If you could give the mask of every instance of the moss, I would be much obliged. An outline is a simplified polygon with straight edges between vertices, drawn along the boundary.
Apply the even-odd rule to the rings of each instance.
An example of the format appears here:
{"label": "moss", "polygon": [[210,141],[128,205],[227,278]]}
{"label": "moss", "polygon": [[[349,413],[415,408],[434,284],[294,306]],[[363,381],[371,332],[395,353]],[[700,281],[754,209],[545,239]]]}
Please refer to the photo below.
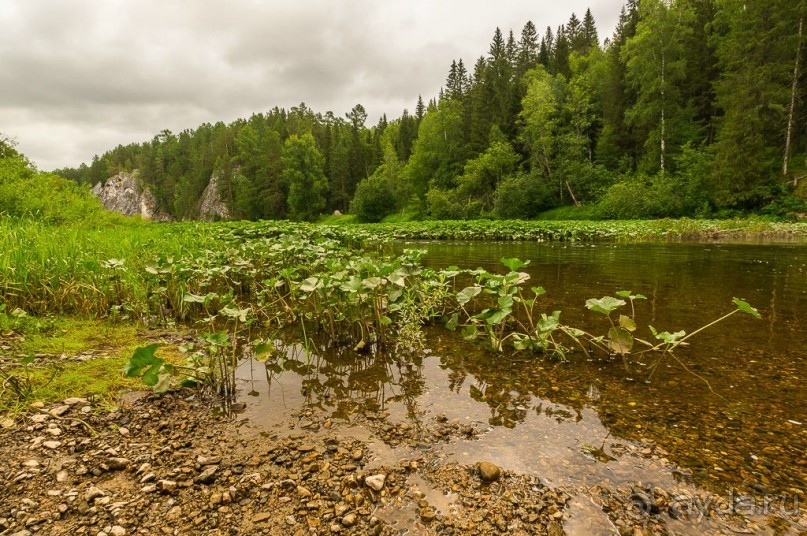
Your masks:
{"label": "moss", "polygon": [[[18,377],[24,385],[31,385],[32,393],[24,400],[17,400],[9,390],[0,399],[0,410],[12,411],[25,408],[34,401],[49,403],[72,397],[90,397],[98,399],[103,403],[112,405],[123,392],[145,388],[138,378],[126,378],[122,372],[125,364],[137,347],[153,343],[142,336],[134,324],[114,324],[97,320],[87,320],[64,317],[55,317],[44,319],[29,318],[18,329],[24,337],[15,353],[32,354],[65,354],[70,357],[89,352],[102,355],[81,361],[70,360],[65,362],[47,357],[38,360],[26,370],[19,366],[7,367],[6,373]],[[158,351],[161,357],[174,364],[183,362],[185,358],[176,345],[166,344]]]}
{"label": "moss", "polygon": [[64,317],[59,317],[51,320],[51,324],[43,329],[31,330],[24,330],[25,339],[21,344],[20,350],[25,353],[67,354],[72,355],[91,350],[112,352],[122,350],[132,350],[138,342],[137,329],[133,324],[113,324],[99,320],[87,320]]}

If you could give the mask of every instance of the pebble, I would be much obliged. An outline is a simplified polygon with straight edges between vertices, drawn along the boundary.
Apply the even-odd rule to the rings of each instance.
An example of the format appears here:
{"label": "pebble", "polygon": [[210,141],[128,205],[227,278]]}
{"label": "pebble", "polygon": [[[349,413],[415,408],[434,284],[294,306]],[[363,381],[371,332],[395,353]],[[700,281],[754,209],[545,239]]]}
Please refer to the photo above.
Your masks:
{"label": "pebble", "polygon": [[214,482],[216,478],[216,473],[218,469],[218,466],[210,466],[207,468],[194,479],[194,482],[198,484],[210,484]]}
{"label": "pebble", "polygon": [[105,492],[99,488],[94,486],[89,488],[85,494],[85,500],[89,503],[93,502],[94,500],[104,496]]}
{"label": "pebble", "polygon": [[385,484],[386,479],[386,475],[382,474],[375,475],[369,476],[365,479],[365,485],[375,491],[381,491]]}
{"label": "pebble", "polygon": [[75,397],[70,397],[72,398],[68,398],[63,401],[65,405],[71,406],[81,404],[87,404],[88,402],[89,401],[85,398]]}
{"label": "pebble", "polygon": [[49,412],[52,416],[59,417],[63,416],[66,413],[70,410],[70,406],[66,405],[61,405],[63,406],[58,406],[50,410]]}
{"label": "pebble", "polygon": [[48,449],[53,450],[57,449],[63,444],[59,441],[53,440],[49,441],[46,441],[42,442],[42,446]]}
{"label": "pebble", "polygon": [[268,521],[272,519],[272,514],[270,513],[259,513],[255,515],[254,514],[252,521],[257,524],[259,523],[263,523]]}
{"label": "pebble", "polygon": [[107,460],[107,464],[111,470],[125,470],[129,466],[130,462],[127,458],[114,457],[116,458],[111,458]]}
{"label": "pebble", "polygon": [[0,421],[0,426],[4,429],[9,429],[14,427],[15,423],[13,419],[7,418],[9,419],[4,419],[1,423]]}
{"label": "pebble", "polygon": [[345,515],[341,520],[342,525],[345,527],[352,527],[356,522],[356,514],[352,513],[348,513],[350,514]]}
{"label": "pebble", "polygon": [[164,492],[168,492],[169,493],[174,491],[177,487],[177,482],[170,480],[163,479],[158,482],[159,489]]}
{"label": "pebble", "polygon": [[491,462],[484,461],[479,463],[477,467],[479,475],[483,482],[490,483],[497,481],[501,475],[501,471],[499,467]]}
{"label": "pebble", "polygon": [[126,529],[118,525],[114,526],[110,529],[110,535],[113,536],[125,536],[126,534]]}
{"label": "pebble", "polygon": [[121,427],[119,429],[118,427],[118,432],[121,436],[126,437],[130,434],[129,428]]}

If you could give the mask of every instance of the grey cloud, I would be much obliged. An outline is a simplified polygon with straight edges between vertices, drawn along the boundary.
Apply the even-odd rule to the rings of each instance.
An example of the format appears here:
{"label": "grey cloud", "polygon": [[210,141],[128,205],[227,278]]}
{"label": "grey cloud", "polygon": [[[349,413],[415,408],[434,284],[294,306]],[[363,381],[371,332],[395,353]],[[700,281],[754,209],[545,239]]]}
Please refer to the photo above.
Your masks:
{"label": "grey cloud", "polygon": [[204,122],[227,121],[277,106],[290,107],[303,101],[316,110],[342,115],[358,102],[364,104],[373,123],[382,114],[397,117],[405,107],[413,110],[418,94],[430,99],[443,83],[452,58],[463,58],[470,70],[476,58],[486,52],[495,26],[518,33],[528,19],[541,29],[565,22],[574,9],[580,16],[590,4],[603,38],[613,30],[623,0],[574,0],[562,4],[551,0],[459,0],[391,2],[368,0],[234,0],[227,2],[191,0],[69,0],[2,0],[0,12],[0,131],[17,138],[23,151],[44,169],[76,165],[118,144],[145,141],[164,128],[178,131]]}

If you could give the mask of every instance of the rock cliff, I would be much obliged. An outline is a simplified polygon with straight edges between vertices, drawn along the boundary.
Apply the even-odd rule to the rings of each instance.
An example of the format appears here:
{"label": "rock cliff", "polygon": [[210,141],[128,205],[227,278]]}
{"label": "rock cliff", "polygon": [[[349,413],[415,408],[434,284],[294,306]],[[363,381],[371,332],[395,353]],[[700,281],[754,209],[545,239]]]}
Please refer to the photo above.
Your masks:
{"label": "rock cliff", "polygon": [[128,173],[122,172],[104,181],[97,183],[92,190],[95,195],[100,198],[105,208],[130,216],[138,215],[146,219],[158,221],[170,221],[172,217],[159,210],[156,199],[149,189],[141,187],[137,179],[137,173]]}
{"label": "rock cliff", "polygon": [[199,219],[206,221],[213,221],[230,219],[230,213],[229,209],[220,196],[218,183],[219,177],[215,172],[211,177],[208,185],[205,189],[200,200]]}

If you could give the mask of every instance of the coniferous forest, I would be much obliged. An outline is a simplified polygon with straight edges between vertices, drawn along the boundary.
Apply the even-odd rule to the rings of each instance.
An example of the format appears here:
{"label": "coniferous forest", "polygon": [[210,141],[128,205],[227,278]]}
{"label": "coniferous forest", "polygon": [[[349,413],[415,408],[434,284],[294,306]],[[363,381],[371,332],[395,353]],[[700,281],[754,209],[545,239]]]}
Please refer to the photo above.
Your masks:
{"label": "coniferous forest", "polygon": [[439,96],[420,98],[397,118],[383,117],[369,126],[367,110],[359,103],[344,115],[316,112],[302,103],[288,110],[277,108],[229,123],[204,124],[177,134],[164,129],[150,141],[117,147],[77,168],[57,172],[81,183],[95,184],[121,171],[138,171],[139,180],[152,191],[161,209],[177,219],[192,219],[198,215],[201,195],[214,175],[221,195],[234,218],[312,220],[335,210],[354,213],[362,221],[376,221],[393,214],[433,219],[532,218],[540,215],[575,218],[723,217],[752,212],[786,216],[807,212],[807,83],[804,64],[804,0],[628,0],[613,35],[602,40],[590,11],[580,16],[573,13],[565,25],[541,30],[532,21],[515,30],[495,29],[489,48],[478,59],[452,59]]}

